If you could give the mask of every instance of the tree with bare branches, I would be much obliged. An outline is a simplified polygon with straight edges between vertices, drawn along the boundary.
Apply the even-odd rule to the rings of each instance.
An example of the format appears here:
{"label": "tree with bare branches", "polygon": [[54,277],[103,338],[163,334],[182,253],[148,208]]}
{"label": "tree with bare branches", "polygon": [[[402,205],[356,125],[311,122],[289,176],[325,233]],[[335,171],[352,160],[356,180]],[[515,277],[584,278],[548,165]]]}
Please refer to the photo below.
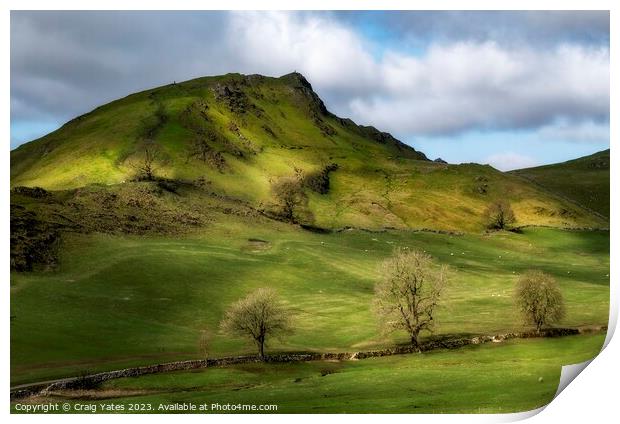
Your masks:
{"label": "tree with bare branches", "polygon": [[543,327],[552,323],[560,321],[565,315],[565,310],[563,297],[557,282],[552,276],[541,271],[531,270],[521,276],[517,282],[515,293],[515,302],[526,323],[533,324],[536,328],[538,334]]}
{"label": "tree with bare branches", "polygon": [[161,151],[158,145],[153,142],[146,142],[143,146],[142,156],[139,161],[133,164],[133,166],[137,171],[137,178],[140,180],[144,180],[151,181],[155,179],[156,163],[161,158]]}
{"label": "tree with bare branches", "polygon": [[226,312],[220,326],[224,333],[235,336],[249,337],[256,344],[260,358],[264,359],[264,350],[267,339],[272,336],[279,337],[292,332],[292,315],[290,311],[283,307],[275,291],[269,288],[260,288],[242,299],[232,304]]}
{"label": "tree with bare branches", "polygon": [[494,230],[502,230],[508,228],[508,226],[516,222],[516,218],[511,206],[507,200],[501,199],[490,204],[484,212],[483,218],[486,228]]}
{"label": "tree with bare branches", "polygon": [[128,164],[136,171],[136,180],[144,180],[151,181],[155,179],[156,166],[163,163],[163,155],[161,147],[156,141],[157,136],[168,120],[168,116],[165,108],[163,104],[155,99],[154,102],[156,108],[153,114],[148,116],[142,120],[137,136],[138,148],[136,152],[139,156]]}
{"label": "tree with bare branches", "polygon": [[297,222],[310,221],[312,218],[311,213],[307,210],[308,198],[304,190],[303,175],[299,170],[294,176],[287,176],[281,177],[271,183],[271,189],[272,195],[275,201],[274,208],[275,214],[287,221],[295,223]]}
{"label": "tree with bare branches", "polygon": [[432,258],[427,254],[418,250],[397,249],[392,256],[382,263],[381,268],[382,280],[375,285],[375,293],[374,306],[383,328],[387,333],[397,330],[403,330],[408,333],[412,345],[419,350],[419,335],[423,330],[432,331],[435,321],[435,313],[447,282],[447,267],[434,264]]}

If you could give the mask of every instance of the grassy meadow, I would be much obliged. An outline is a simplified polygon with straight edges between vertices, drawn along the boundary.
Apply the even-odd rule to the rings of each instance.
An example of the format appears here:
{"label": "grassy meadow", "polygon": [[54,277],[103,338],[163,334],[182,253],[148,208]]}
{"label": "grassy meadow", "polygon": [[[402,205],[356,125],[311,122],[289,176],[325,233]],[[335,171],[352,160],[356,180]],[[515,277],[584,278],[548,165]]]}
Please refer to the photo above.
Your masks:
{"label": "grassy meadow", "polygon": [[226,404],[277,405],[277,413],[504,413],[530,410],[544,405],[551,401],[557,389],[562,365],[588,360],[599,352],[604,339],[603,334],[563,338],[512,340],[506,342],[467,347],[463,349],[340,362],[321,361],[286,364],[250,364],[186,372],[178,372],[112,380],[95,390],[63,393],[40,399],[46,402],[59,401],[99,407],[103,403],[123,406],[126,412],[138,406],[133,412],[162,412],[159,405],[192,404]]}
{"label": "grassy meadow", "polygon": [[451,266],[451,284],[437,316],[437,334],[465,335],[516,330],[524,328],[513,307],[512,290],[519,273],[533,267],[556,276],[566,299],[567,313],[563,326],[606,325],[609,299],[609,233],[527,228],[520,234],[508,232],[458,236],[421,232],[388,231],[379,233],[353,230],[330,234],[316,234],[275,223],[258,227],[242,220],[216,224],[190,238],[95,235],[66,236],[58,269],[54,272],[14,273],[11,279],[11,385],[162,361],[199,358],[198,340],[202,328],[214,333],[210,355],[221,356],[255,352],[252,344],[216,334],[225,307],[257,287],[272,286],[295,313],[296,332],[282,341],[272,340],[267,351],[354,351],[407,342],[404,334],[382,337],[371,309],[374,283],[380,278],[377,267],[397,246],[427,250],[437,261]]}

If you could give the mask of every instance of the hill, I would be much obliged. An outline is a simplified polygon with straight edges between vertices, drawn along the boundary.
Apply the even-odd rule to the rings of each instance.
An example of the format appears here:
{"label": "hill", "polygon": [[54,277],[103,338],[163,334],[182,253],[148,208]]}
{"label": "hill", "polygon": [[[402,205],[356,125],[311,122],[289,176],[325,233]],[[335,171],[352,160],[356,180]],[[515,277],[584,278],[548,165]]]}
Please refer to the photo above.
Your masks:
{"label": "hill", "polygon": [[[177,83],[135,94],[100,107],[65,124],[60,130],[11,151],[11,385],[16,385],[129,367],[204,357],[203,336],[210,334],[209,358],[252,354],[255,346],[217,330],[228,306],[257,288],[271,286],[294,315],[295,333],[269,342],[268,352],[354,352],[409,343],[406,333],[382,334],[372,308],[375,283],[383,277],[379,266],[396,248],[424,250],[438,263],[450,266],[450,283],[435,316],[438,328],[422,337],[440,340],[519,331],[527,327],[514,315],[513,288],[521,273],[533,268],[552,274],[561,286],[568,314],[559,325],[588,328],[607,324],[609,313],[609,231],[528,227],[517,231],[483,232],[482,213],[496,199],[510,200],[520,226],[531,224],[564,227],[607,227],[608,220],[527,180],[477,164],[451,165],[434,161],[386,133],[331,114],[302,75],[291,74],[278,78],[235,74]],[[183,402],[200,397],[202,402],[227,401],[249,404],[257,400],[282,404],[282,412],[300,412],[304,403],[331,411],[413,412],[410,394],[429,382],[436,387],[418,402],[423,412],[454,412],[509,411],[540,406],[555,394],[561,363],[584,361],[599,352],[602,335],[547,340],[494,343],[457,351],[339,363],[324,361],[308,364],[245,364],[235,367],[134,378],[80,392],[81,399],[111,402]],[[457,381],[472,382],[482,386],[464,399]],[[18,402],[50,401],[48,396],[23,399]],[[72,393],[62,393],[63,402],[73,402]],[[507,381],[513,390],[506,396]]]}
{"label": "hill", "polygon": [[512,174],[526,178],[550,191],[576,202],[608,218],[610,214],[610,150],[608,149],[597,153],[566,162],[544,166],[511,171]]}
{"label": "hill", "polygon": [[349,155],[351,160],[374,156],[380,161],[390,157],[427,160],[423,154],[373,127],[357,125],[350,120],[339,118],[329,112],[302,74],[292,73],[279,78],[233,74],[216,77],[207,77],[181,83],[176,83],[131,95],[103,106],[70,121],[59,129],[38,140],[21,146],[12,152],[11,180],[13,185],[37,185],[52,189],[78,187],[93,183],[116,183],[133,178],[136,170],[132,165],[143,162],[145,149],[155,144],[158,149],[158,176],[190,179],[210,174],[241,174],[245,167],[259,167],[271,162],[275,176],[283,163],[307,168],[332,161],[340,156]]}
{"label": "hill", "polygon": [[[111,191],[144,192],[136,183],[162,181],[205,189],[210,194],[244,203],[258,212],[274,218],[321,228],[426,228],[451,231],[481,231],[481,214],[488,204],[499,197],[512,201],[519,225],[535,224],[568,227],[594,227],[607,225],[601,218],[516,176],[502,173],[490,167],[475,164],[453,165],[428,160],[426,156],[384,132],[336,116],[328,111],[309,83],[301,74],[293,73],[278,78],[250,75],[231,74],[176,83],[134,94],[100,107],[69,122],[60,129],[11,151],[11,187],[23,186],[66,191],[60,197],[70,204],[76,192],[83,194],[99,183]],[[113,188],[123,184],[134,188]]]}

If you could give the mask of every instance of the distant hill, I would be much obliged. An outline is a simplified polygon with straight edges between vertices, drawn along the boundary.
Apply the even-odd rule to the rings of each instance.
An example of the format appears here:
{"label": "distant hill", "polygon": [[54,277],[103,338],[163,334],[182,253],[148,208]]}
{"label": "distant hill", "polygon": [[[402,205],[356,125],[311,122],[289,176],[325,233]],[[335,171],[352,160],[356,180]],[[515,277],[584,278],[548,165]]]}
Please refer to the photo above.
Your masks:
{"label": "distant hill", "polygon": [[[481,231],[481,217],[488,204],[499,198],[511,200],[519,225],[584,226],[606,226],[605,221],[571,202],[552,196],[545,190],[521,178],[478,164],[449,165],[441,161],[431,161],[422,153],[374,127],[360,125],[330,113],[307,80],[298,72],[277,78],[235,74],[200,78],[143,91],[109,103],[70,121],[56,131],[11,151],[11,186],[41,187],[47,190],[66,190],[64,194],[50,197],[58,200],[52,216],[80,222],[99,219],[101,206],[76,206],[95,190],[98,197],[112,199],[105,210],[111,223],[122,212],[123,220],[143,216],[136,204],[156,204],[166,211],[176,210],[186,200],[202,218],[216,202],[239,202],[257,213],[273,217],[272,208],[278,188],[286,187],[287,179],[299,182],[302,199],[296,199],[295,221],[309,226],[334,229],[348,227],[372,229],[390,228],[462,231]],[[148,196],[158,196],[159,186],[150,191],[142,187],[163,180],[197,188],[212,197],[207,201],[199,200],[194,190],[183,189],[168,197],[138,202],[131,199],[148,191]],[[40,214],[52,204],[37,200],[29,203],[27,209],[36,204]],[[22,202],[15,195],[11,202]],[[135,220],[127,223],[134,228]]]}
{"label": "distant hill", "polygon": [[511,171],[511,173],[528,179],[550,191],[574,201],[607,217],[610,217],[610,150],[608,149],[597,153],[562,163]]}

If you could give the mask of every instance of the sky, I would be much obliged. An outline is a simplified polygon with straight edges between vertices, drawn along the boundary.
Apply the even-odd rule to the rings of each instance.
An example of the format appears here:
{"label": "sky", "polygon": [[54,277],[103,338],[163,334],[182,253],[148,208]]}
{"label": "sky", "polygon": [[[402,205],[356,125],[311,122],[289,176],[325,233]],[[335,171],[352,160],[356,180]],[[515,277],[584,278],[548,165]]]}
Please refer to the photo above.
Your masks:
{"label": "sky", "polygon": [[564,161],[609,148],[610,88],[609,13],[596,11],[438,12],[428,11],[254,12],[232,11],[206,12],[135,12],[11,11],[11,149],[54,130],[67,121],[98,106],[137,91],[202,76],[233,72],[279,76],[294,71],[302,72],[333,113],[390,133],[433,159],[439,157],[451,163],[476,162],[507,170]]}

